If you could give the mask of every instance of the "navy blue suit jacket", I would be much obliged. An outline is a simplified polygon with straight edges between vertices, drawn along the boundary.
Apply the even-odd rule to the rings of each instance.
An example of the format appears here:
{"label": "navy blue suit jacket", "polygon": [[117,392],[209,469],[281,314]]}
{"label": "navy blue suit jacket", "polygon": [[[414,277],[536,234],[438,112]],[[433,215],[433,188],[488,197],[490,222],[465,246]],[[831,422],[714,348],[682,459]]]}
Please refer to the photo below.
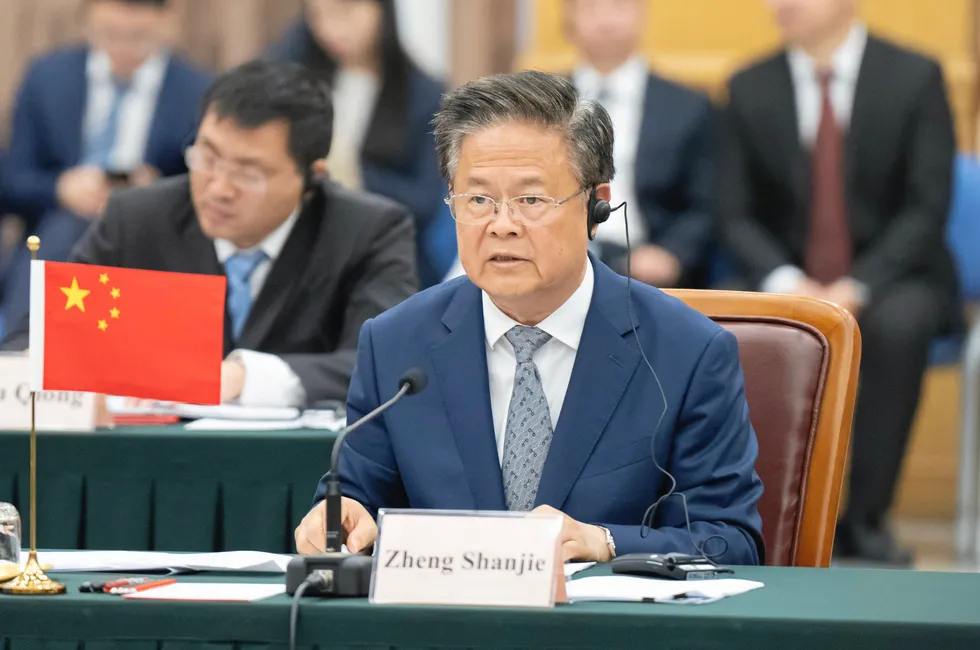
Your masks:
{"label": "navy blue suit jacket", "polygon": [[[646,87],[643,116],[636,155],[634,174],[635,195],[648,230],[648,241],[633,244],[651,243],[665,248],[678,258],[683,270],[682,285],[703,286],[714,236],[719,136],[718,114],[705,95],[650,73]],[[604,247],[602,258],[619,268],[618,260],[625,251]]]}
{"label": "navy blue suit jacket", "polygon": [[[30,216],[39,216],[57,207],[56,184],[59,174],[80,163],[83,144],[83,123],[87,97],[86,66],[88,51],[86,47],[57,50],[41,56],[32,63],[25,76],[14,109],[10,150],[2,180],[6,198],[14,207]],[[144,159],[166,176],[184,173],[183,149],[192,142],[200,116],[200,102],[210,82],[210,76],[171,54],[151,126]]]}
{"label": "navy blue suit jacket", "polygon": [[[730,564],[757,564],[764,558],[758,503],[763,487],[754,469],[758,447],[750,421],[736,339],[712,321],[656,289],[634,282],[632,290],[635,336],[627,310],[626,279],[593,258],[595,289],[567,391],[542,476],[536,503],[552,505],[581,522],[606,525],[614,536],[618,552],[694,552],[685,525],[681,500],[673,497],[659,508],[653,529],[640,533],[645,510],[669,487],[666,478],[654,466],[650,449],[677,480],[677,491],[686,494],[694,540],[699,544],[717,535],[704,549]],[[402,401],[346,438],[339,465],[343,493],[375,512],[381,507],[507,510],[491,413],[481,291],[465,276],[421,292],[363,325],[348,397],[348,420],[354,421],[395,394],[400,376],[410,367],[421,367],[430,377],[428,389]],[[664,387],[667,407],[637,345],[638,336]],[[320,480],[316,500],[325,495],[325,480]],[[656,422],[663,415],[658,435],[652,442]]]}

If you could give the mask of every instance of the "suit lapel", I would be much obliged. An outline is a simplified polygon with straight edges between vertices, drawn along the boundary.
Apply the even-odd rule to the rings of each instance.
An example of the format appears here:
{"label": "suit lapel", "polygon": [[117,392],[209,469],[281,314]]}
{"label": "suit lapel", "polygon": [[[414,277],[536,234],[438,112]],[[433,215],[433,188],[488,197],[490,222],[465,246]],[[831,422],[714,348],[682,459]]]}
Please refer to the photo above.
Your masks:
{"label": "suit lapel", "polygon": [[[181,246],[172,253],[181,257],[180,262],[175,264],[172,270],[196,274],[216,275],[223,276],[224,272],[222,266],[218,260],[213,241],[204,235],[201,229],[190,198],[188,182],[186,201],[182,208],[178,210]],[[226,307],[225,312],[224,337],[224,352],[226,356],[232,351],[231,323]]]}
{"label": "suit lapel", "polygon": [[435,377],[443,397],[458,450],[470,487],[476,510],[506,510],[505,500],[491,408],[484,325],[480,291],[473,283],[463,282],[441,319],[450,332],[430,348]]}
{"label": "suit lapel", "polygon": [[[175,87],[174,63],[171,59],[168,64],[158,95],[157,103],[154,109],[146,145],[144,160],[159,165],[160,157],[159,155],[162,143],[166,141],[166,130],[168,118],[178,113],[180,107],[178,102],[183,101],[183,97]],[[191,142],[184,142],[185,147]]]}
{"label": "suit lapel", "polygon": [[862,136],[868,129],[868,120],[874,120],[883,113],[875,108],[875,102],[878,96],[888,96],[880,94],[882,74],[877,68],[878,58],[877,40],[869,36],[867,40],[857,79],[852,106],[850,122],[846,135],[845,150],[845,176],[847,187],[852,184],[860,159],[860,144]]}
{"label": "suit lapel", "polygon": [[319,219],[323,216],[322,206],[315,200],[304,207],[278,257],[274,263],[263,285],[250,310],[242,331],[240,339],[237,343],[238,347],[255,350],[259,349],[278,319],[283,317],[290,302],[302,285],[302,275],[307,266],[319,228]]}
{"label": "suit lapel", "polygon": [[88,51],[81,51],[71,70],[63,79],[64,86],[60,95],[63,99],[64,104],[58,114],[64,118],[60,122],[63,129],[63,137],[59,138],[65,145],[64,156],[70,167],[76,165],[81,161],[84,144],[84,121],[88,95],[87,63]]}
{"label": "suit lapel", "polygon": [[784,53],[773,61],[777,71],[773,76],[773,82],[770,119],[771,125],[763,127],[778,141],[779,159],[775,164],[785,170],[785,175],[801,205],[808,205],[811,192],[809,154],[801,143],[798,121],[798,113],[794,85],[787,55]]}
{"label": "suit lapel", "polygon": [[554,436],[545,463],[535,505],[548,504],[560,510],[630,382],[641,356],[635,344],[623,336],[632,331],[626,301],[625,280],[593,258],[595,281],[592,300]]}

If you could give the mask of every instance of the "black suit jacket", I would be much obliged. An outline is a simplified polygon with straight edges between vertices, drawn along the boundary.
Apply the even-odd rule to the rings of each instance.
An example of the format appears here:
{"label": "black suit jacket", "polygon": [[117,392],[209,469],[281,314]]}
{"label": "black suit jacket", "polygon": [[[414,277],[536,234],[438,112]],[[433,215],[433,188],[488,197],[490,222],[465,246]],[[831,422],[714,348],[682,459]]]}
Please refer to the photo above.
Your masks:
{"label": "black suit jacket", "polygon": [[[924,280],[955,303],[957,275],[945,243],[945,225],[950,202],[953,164],[956,148],[953,124],[940,68],[937,62],[869,35],[857,82],[850,126],[846,136],[846,200],[855,258],[850,275],[868,286],[872,296],[890,284],[911,279]],[[793,82],[786,52],[781,52],[734,75],[729,88],[730,99],[726,112],[721,211],[727,243],[751,286],[756,288],[764,277],[783,264],[802,266],[808,229],[811,183],[811,156],[799,139]]]}
{"label": "black suit jacket", "polygon": [[[329,182],[317,189],[302,211],[252,307],[239,341],[232,340],[229,317],[225,326],[225,354],[239,347],[280,356],[301,379],[309,402],[328,399],[345,400],[354,363],[361,324],[412,295],[417,289],[413,220],[404,208],[382,197],[351,192]],[[188,177],[182,176],[164,180],[145,188],[121,190],[113,195],[101,220],[91,228],[74,250],[72,262],[175,272],[223,275],[212,240],[203,235],[191,201]],[[25,322],[3,347],[22,350],[27,344],[27,327]]]}
{"label": "black suit jacket", "polygon": [[[634,171],[634,189],[637,202],[647,228],[647,241],[630,242],[635,246],[648,243],[663,247],[677,257],[683,267],[680,285],[701,288],[706,282],[715,225],[719,137],[718,116],[709,99],[701,93],[651,73],[647,79]],[[600,258],[625,274],[625,248],[603,242]]]}

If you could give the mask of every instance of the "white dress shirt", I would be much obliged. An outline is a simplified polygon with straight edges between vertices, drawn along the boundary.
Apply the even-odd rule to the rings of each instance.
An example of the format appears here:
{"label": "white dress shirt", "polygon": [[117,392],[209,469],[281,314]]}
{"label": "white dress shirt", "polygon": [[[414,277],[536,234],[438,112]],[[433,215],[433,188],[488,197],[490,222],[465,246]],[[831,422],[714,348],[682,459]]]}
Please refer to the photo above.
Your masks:
{"label": "white dress shirt", "polygon": [[[646,63],[638,54],[604,77],[591,66],[581,66],[573,75],[573,82],[584,99],[600,100],[600,94],[606,95],[602,102],[610,116],[615,134],[613,152],[616,174],[611,183],[611,204],[615,206],[624,201],[628,203],[630,238],[633,243],[646,241],[647,229],[636,200],[635,177],[635,164],[644,114],[644,105],[649,72]],[[611,219],[598,228],[596,239],[626,247],[626,227],[623,219]]]}
{"label": "white dress shirt", "polygon": [[327,167],[331,178],[347,188],[357,190],[362,189],[363,183],[361,172],[361,150],[371,122],[380,88],[380,81],[376,75],[365,72],[339,69],[333,83],[333,104],[334,108],[333,139],[327,161]]}
{"label": "white dress shirt", "polygon": [[[592,298],[594,281],[592,262],[587,259],[587,266],[582,283],[565,303],[536,326],[553,337],[534,352],[533,361],[538,370],[549,408],[553,429],[557,425]],[[517,363],[514,349],[505,336],[510,329],[519,324],[499,309],[487,294],[483,292],[483,311],[492,413],[499,461],[503,456],[508,412],[514,384]]]}
{"label": "white dress shirt", "polygon": [[[110,169],[120,171],[130,171],[143,164],[147,144],[160,90],[169,64],[169,55],[161,54],[148,59],[134,74],[120,110],[118,126],[110,158]],[[99,51],[91,51],[86,60],[87,95],[83,126],[86,138],[103,130],[111,112],[116,92],[108,55]]]}
{"label": "white dress shirt", "polygon": [[[305,403],[306,393],[300,380],[286,362],[276,355],[248,350],[237,349],[228,358],[240,361],[245,368],[245,381],[238,403],[245,406],[298,407]],[[299,216],[298,207],[286,220],[259,244],[248,251],[261,249],[268,257],[258,265],[250,277],[250,287],[254,310],[255,302],[273,265],[279,256]],[[232,242],[216,238],[214,245],[217,258],[222,265],[233,255],[241,251]]]}
{"label": "white dress shirt", "polygon": [[[849,126],[858,78],[867,40],[867,29],[862,23],[855,23],[844,41],[833,54],[831,65],[833,72],[830,87],[830,99],[836,120],[844,133]],[[794,89],[798,130],[801,143],[811,149],[816,138],[821,117],[822,101],[821,89],[817,77],[817,66],[811,57],[800,48],[790,48],[787,55]],[[801,268],[791,265],[784,265],[777,268],[764,279],[760,289],[765,292],[776,293],[790,293],[806,275]]]}

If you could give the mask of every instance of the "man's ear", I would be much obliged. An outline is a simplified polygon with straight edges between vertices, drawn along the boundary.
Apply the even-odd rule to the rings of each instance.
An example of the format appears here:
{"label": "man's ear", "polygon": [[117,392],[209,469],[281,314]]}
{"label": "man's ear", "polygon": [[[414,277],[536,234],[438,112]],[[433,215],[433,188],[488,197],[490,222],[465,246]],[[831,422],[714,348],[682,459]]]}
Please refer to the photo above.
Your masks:
{"label": "man's ear", "polygon": [[311,166],[311,176],[315,181],[329,179],[329,174],[326,162],[326,158],[322,158],[313,162]]}
{"label": "man's ear", "polygon": [[601,183],[595,187],[595,194],[596,198],[600,200],[604,200],[611,203],[611,187],[609,183]]}

